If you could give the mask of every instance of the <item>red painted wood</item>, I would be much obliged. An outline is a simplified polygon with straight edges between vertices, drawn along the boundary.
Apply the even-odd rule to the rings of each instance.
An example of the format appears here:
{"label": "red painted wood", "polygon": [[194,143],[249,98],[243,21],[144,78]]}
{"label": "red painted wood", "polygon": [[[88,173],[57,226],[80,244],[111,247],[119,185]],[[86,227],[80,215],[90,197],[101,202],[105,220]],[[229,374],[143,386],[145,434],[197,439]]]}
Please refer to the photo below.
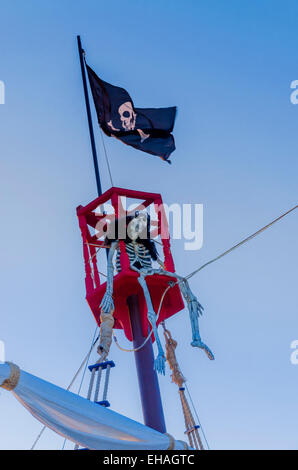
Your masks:
{"label": "red painted wood", "polygon": [[[77,211],[83,242],[83,251],[85,266],[86,299],[98,324],[100,324],[100,311],[99,306],[106,289],[106,283],[100,284],[98,271],[104,272],[106,267],[97,265],[96,257],[91,258],[97,247],[88,246],[88,242],[102,247],[103,242],[90,232],[89,226],[93,230],[104,216],[110,221],[114,216],[93,212],[97,207],[107,202],[111,203],[118,218],[126,214],[119,196],[124,196],[142,201],[138,207],[147,207],[153,203],[158,217],[158,222],[152,221],[152,227],[151,234],[160,235],[164,254],[166,269],[171,272],[175,272],[174,262],[171,252],[169,232],[168,225],[160,194],[148,193],[120,188],[111,188],[85,207],[79,206]],[[145,337],[148,333],[147,309],[143,292],[137,278],[138,274],[130,269],[128,256],[125,249],[125,242],[120,240],[120,255],[121,273],[114,275],[114,293],[113,297],[115,306],[114,316],[115,320],[115,328],[123,329],[127,338],[132,341],[132,333],[127,300],[131,295],[138,295],[139,301],[142,330]],[[175,314],[184,308],[184,306],[179,287],[175,286],[168,291],[164,299],[157,324]],[[154,309],[157,313],[163,293],[173,279],[161,274],[146,277]],[[91,274],[91,265],[93,267],[95,286]],[[99,230],[101,236],[103,232]]]}
{"label": "red painted wood", "polygon": [[97,264],[97,254],[96,252],[97,248],[92,245],[89,244],[89,250],[92,262],[93,271],[95,286],[96,288],[100,286],[100,281]]}

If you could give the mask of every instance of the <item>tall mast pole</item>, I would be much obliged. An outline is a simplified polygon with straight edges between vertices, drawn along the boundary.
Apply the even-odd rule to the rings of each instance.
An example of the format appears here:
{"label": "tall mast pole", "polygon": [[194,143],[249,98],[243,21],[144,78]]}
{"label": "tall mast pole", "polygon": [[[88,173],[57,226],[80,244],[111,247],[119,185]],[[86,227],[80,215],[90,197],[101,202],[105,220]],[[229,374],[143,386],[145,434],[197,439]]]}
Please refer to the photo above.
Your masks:
{"label": "tall mast pole", "polygon": [[86,74],[84,60],[84,50],[82,49],[81,40],[80,36],[78,34],[77,38],[78,48],[80,60],[81,69],[83,85],[85,99],[86,109],[88,121],[89,131],[91,144],[93,159],[95,173],[96,181],[98,196],[102,196],[102,190],[100,177],[98,163],[96,147],[95,143],[93,127],[90,106],[88,91],[86,78]]}
{"label": "tall mast pole", "polygon": [[[161,397],[157,374],[154,368],[154,356],[152,343],[150,339],[141,349],[134,351],[141,400],[144,420],[144,424],[162,433],[166,433],[166,428]],[[145,340],[142,330],[141,318],[138,295],[132,295],[127,299],[133,336],[133,345],[136,350]]]}
{"label": "tall mast pole", "polygon": [[[154,368],[154,356],[152,342],[148,340],[141,350],[135,351],[135,359],[144,420],[144,424],[162,433],[166,432],[165,422],[160,391],[157,374]],[[84,51],[82,48],[80,36],[78,34],[77,38],[85,100],[93,159],[97,188],[98,196],[102,196],[102,190],[95,142],[86,77],[84,55]],[[127,298],[133,335],[133,343],[135,348],[138,348],[144,341],[142,330],[141,315],[139,305],[139,300],[137,295],[133,295]]]}

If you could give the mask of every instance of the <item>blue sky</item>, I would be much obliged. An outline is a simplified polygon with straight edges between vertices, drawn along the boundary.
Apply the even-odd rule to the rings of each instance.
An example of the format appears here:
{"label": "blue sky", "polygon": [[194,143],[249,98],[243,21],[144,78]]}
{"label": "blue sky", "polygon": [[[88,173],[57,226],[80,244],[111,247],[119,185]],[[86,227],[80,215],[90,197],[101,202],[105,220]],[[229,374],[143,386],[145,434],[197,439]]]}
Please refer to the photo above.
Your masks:
{"label": "blue sky", "polygon": [[[84,277],[80,235],[74,208],[95,198],[96,193],[75,36],[80,33],[89,63],[103,79],[128,89],[137,107],[179,106],[175,134],[177,149],[173,155],[171,167],[160,160],[127,147],[112,139],[105,139],[115,185],[129,188],[162,193],[165,203],[204,203],[204,246],[199,252],[183,251],[183,241],[175,240],[172,244],[177,271],[185,275],[297,203],[298,107],[290,103],[290,83],[297,78],[297,2],[266,0],[145,1],[115,2],[64,0],[53,2],[1,0],[0,39],[1,46],[0,79],[6,84],[6,104],[0,106],[1,192],[1,321],[0,338],[6,342],[7,357],[27,371],[64,387],[68,384],[89,347],[95,324],[84,297]],[[212,364],[202,352],[190,347],[190,330],[186,311],[180,313],[167,323],[179,343],[177,354],[191,390],[211,449],[298,449],[297,402],[298,368],[290,363],[290,343],[298,338],[297,293],[297,214],[293,214],[247,245],[203,271],[190,282],[206,311],[201,323],[202,336],[215,353],[216,359]],[[3,390],[0,394],[0,449],[29,449],[41,427],[10,394]],[[109,398],[113,409],[137,420],[142,420],[133,355],[113,349],[111,356],[117,365],[112,374]],[[170,383],[169,372],[160,380],[168,431],[178,438],[183,438],[184,425],[176,387]],[[47,430],[37,448],[60,449],[62,438]],[[104,190],[109,184],[99,132],[95,130]]]}

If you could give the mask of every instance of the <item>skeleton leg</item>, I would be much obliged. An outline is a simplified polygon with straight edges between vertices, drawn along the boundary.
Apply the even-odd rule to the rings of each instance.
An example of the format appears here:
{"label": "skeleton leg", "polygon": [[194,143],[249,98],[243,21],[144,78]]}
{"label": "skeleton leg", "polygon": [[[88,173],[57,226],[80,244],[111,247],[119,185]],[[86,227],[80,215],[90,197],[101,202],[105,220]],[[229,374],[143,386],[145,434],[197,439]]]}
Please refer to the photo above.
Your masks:
{"label": "skeleton leg", "polygon": [[143,270],[137,270],[140,272],[147,273],[144,275],[162,274],[179,280],[179,286],[182,294],[187,303],[188,307],[189,315],[192,331],[192,340],[191,344],[193,347],[197,347],[204,350],[210,360],[214,360],[214,356],[212,352],[206,344],[202,342],[200,335],[198,317],[202,314],[204,310],[202,306],[198,301],[196,297],[191,290],[187,280],[181,276],[161,269],[150,269],[145,271]]}
{"label": "skeleton leg", "polygon": [[199,324],[198,319],[200,315],[202,315],[203,308],[198,301],[196,297],[192,292],[186,279],[184,279],[180,284],[180,290],[188,305],[189,315],[191,324],[192,332],[192,339],[191,346],[196,347],[203,349],[207,355],[210,360],[214,360],[214,356],[212,352],[206,344],[202,342],[200,335],[199,328]]}
{"label": "skeleton leg", "polygon": [[100,338],[99,345],[97,351],[100,356],[99,362],[104,361],[108,355],[110,348],[112,340],[112,331],[114,324],[114,319],[113,315],[114,309],[114,305],[112,296],[113,294],[113,280],[114,274],[113,257],[118,245],[118,242],[113,242],[111,247],[109,251],[107,269],[107,286],[106,291],[103,297],[100,305],[101,313],[100,318],[101,322],[100,331]]}
{"label": "skeleton leg", "polygon": [[118,246],[118,242],[113,242],[109,251],[107,269],[107,286],[106,291],[100,305],[101,312],[108,314],[113,310],[114,310],[114,305],[112,296],[113,294],[113,283],[114,271],[113,258],[115,251],[116,250]]}
{"label": "skeleton leg", "polygon": [[149,291],[145,278],[145,273],[140,273],[138,280],[143,290],[148,310],[148,319],[152,327],[158,349],[158,355],[154,362],[154,368],[158,373],[165,374],[165,362],[166,360],[159,336],[156,321],[156,315],[154,311]]}

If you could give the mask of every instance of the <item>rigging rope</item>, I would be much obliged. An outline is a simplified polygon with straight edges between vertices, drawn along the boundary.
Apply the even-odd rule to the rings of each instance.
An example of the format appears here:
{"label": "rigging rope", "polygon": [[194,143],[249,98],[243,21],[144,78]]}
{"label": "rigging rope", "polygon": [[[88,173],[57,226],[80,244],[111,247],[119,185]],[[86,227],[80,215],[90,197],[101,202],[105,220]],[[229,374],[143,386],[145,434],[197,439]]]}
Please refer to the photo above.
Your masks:
{"label": "rigging rope", "polygon": [[210,450],[209,444],[199,418],[198,413],[194,404],[193,400],[186,382],[184,384],[188,394],[192,406],[197,419],[200,426],[201,431],[207,446],[208,450]]}
{"label": "rigging rope", "polygon": [[[296,205],[254,233],[250,235],[238,243],[211,260],[204,264],[181,280],[171,284],[165,290],[161,299],[156,320],[158,319],[163,301],[166,294],[169,289],[175,285],[189,279],[209,265],[212,264],[238,248],[254,238],[273,225],[279,221],[287,215],[298,208],[298,205]],[[67,389],[67,390],[71,390],[70,389],[86,362],[87,362],[94,347],[99,338],[98,335],[96,339],[93,343],[89,351],[75,375]],[[153,331],[151,330],[142,345],[136,348],[130,349],[126,349],[120,346],[113,331],[113,336],[116,344],[119,349],[126,352],[135,352],[143,348],[151,336]],[[41,430],[31,448],[33,450],[47,426],[44,426]],[[199,418],[193,403],[189,390],[186,385],[186,387],[193,407],[197,418],[199,422]],[[203,432],[206,443],[209,449],[209,446],[207,440]],[[108,159],[107,162],[108,165]]]}
{"label": "rigging rope", "polygon": [[[99,337],[99,335],[96,340],[95,342],[95,338],[98,330],[98,326],[96,326],[93,337],[91,345],[93,346],[90,348],[87,360],[85,361],[85,365],[81,380],[78,390],[77,394],[80,395],[81,390],[85,376],[87,368],[92,350],[96,343]],[[65,437],[63,444],[61,451],[62,449],[63,451],[66,444],[67,439]]]}
{"label": "rigging rope", "polygon": [[109,174],[111,184],[112,188],[114,186],[111,171],[110,164],[108,158],[105,144],[104,140],[103,133],[102,129],[100,127],[100,131],[102,142],[103,148],[104,150],[105,158]]}
{"label": "rigging rope", "polygon": [[[189,279],[190,278],[209,265],[220,259],[236,249],[249,241],[267,229],[287,215],[293,211],[298,208],[298,204],[292,208],[275,219],[251,235],[247,237],[218,256],[208,262],[204,264],[196,270],[192,272],[192,273],[185,277],[185,279]],[[182,281],[177,282],[178,283]]]}
{"label": "rigging rope", "polygon": [[[165,295],[170,288],[184,281],[189,279],[196,274],[209,265],[224,257],[225,256],[254,238],[273,225],[287,215],[293,211],[298,208],[298,204],[292,208],[281,215],[272,221],[230,248],[211,260],[204,264],[194,271],[180,280],[175,283],[171,283],[164,292],[160,302],[156,320],[158,320],[161,308]],[[114,340],[116,344],[119,349],[125,352],[135,352],[142,349],[152,335],[152,328],[144,342],[140,346],[136,348],[128,349],[121,347],[113,330],[113,334]]]}
{"label": "rigging rope", "polygon": [[185,433],[187,436],[189,441],[189,445],[197,449],[204,450],[200,435],[196,423],[194,419],[187,399],[185,395],[185,384],[186,380],[181,370],[177,359],[175,350],[176,350],[178,343],[172,336],[170,331],[165,327],[165,321],[163,321],[162,324],[164,330],[164,334],[166,345],[166,359],[170,368],[172,372],[171,376],[172,382],[176,384],[179,388],[179,395],[181,403],[185,424],[186,429]]}
{"label": "rigging rope", "polygon": [[[98,247],[98,245],[91,244],[87,242],[86,241],[87,246],[93,246],[98,248],[95,252],[92,256],[89,256],[89,258],[88,262],[90,266],[92,272],[93,272],[93,268],[91,264],[91,262],[93,259],[98,253],[100,249],[104,248],[108,248],[109,247],[104,247],[100,246]],[[98,270],[98,273],[107,278],[107,275]],[[93,275],[93,282],[94,280],[94,273]]]}
{"label": "rigging rope", "polygon": [[[78,376],[82,369],[85,364],[86,364],[85,370],[86,370],[87,364],[92,351],[97,342],[99,338],[99,334],[94,340],[98,327],[96,325],[96,329],[93,337],[92,344],[87,354],[81,364],[70,383],[66,390],[69,391]],[[34,450],[34,449],[40,438],[44,432],[47,427],[48,426],[43,426],[43,427],[37,437],[32,446],[30,450]]]}

